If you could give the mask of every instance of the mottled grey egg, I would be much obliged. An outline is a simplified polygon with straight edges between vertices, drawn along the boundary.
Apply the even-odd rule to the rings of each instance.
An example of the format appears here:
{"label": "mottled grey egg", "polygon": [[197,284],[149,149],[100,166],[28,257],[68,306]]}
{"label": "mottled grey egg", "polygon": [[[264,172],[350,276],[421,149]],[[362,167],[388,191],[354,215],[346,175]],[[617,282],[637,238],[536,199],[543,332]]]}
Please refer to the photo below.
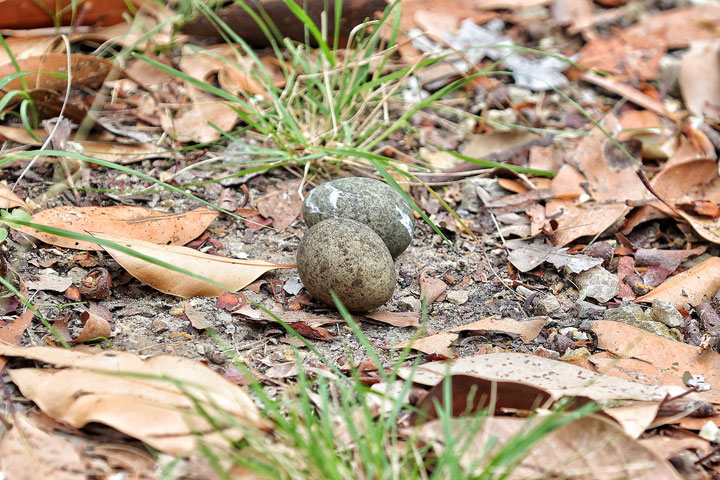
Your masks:
{"label": "mottled grey egg", "polygon": [[351,311],[365,311],[373,309],[385,303],[392,296],[396,282],[396,274],[393,260],[385,244],[379,236],[368,227],[360,223],[349,219],[336,218],[323,221],[310,228],[303,237],[297,249],[297,266],[300,277],[304,285],[314,298],[328,305],[335,305],[329,290],[333,290],[346,308]]}
{"label": "mottled grey egg", "polygon": [[309,193],[303,202],[302,213],[305,221],[309,227],[329,218],[348,218],[367,225],[382,238],[394,259],[407,248],[413,236],[414,220],[411,208],[401,194],[385,183],[369,178],[349,177],[334,180],[318,186]]}

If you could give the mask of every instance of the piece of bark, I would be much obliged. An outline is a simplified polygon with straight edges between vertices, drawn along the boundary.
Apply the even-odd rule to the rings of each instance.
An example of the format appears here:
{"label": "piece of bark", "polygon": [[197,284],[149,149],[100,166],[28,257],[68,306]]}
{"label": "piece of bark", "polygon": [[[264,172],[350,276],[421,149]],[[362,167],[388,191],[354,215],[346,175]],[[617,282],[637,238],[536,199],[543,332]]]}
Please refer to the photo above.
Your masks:
{"label": "piece of bark", "polygon": [[703,301],[695,307],[695,310],[700,318],[700,319],[705,330],[720,330],[720,315],[718,315],[709,301]]}
{"label": "piece of bark", "polygon": [[[297,41],[304,42],[306,38],[305,24],[297,18],[282,0],[254,0],[246,3],[260,17],[260,7],[264,10],[275,25],[282,36]],[[255,47],[265,47],[270,46],[268,39],[253,18],[237,3],[217,12],[218,16],[249,44]],[[342,4],[342,14],[339,28],[341,41],[338,47],[345,48],[347,37],[353,28],[367,19],[373,19],[376,11],[383,11],[387,5],[386,0],[344,0]],[[295,0],[298,5],[304,6],[304,11],[321,31],[321,14],[327,3],[328,8],[326,16],[328,25],[327,32],[331,43],[335,29],[335,0]],[[217,41],[224,41],[219,32],[207,18],[201,15],[187,23],[182,30],[185,34]],[[315,44],[314,39],[309,35],[311,44]]]}

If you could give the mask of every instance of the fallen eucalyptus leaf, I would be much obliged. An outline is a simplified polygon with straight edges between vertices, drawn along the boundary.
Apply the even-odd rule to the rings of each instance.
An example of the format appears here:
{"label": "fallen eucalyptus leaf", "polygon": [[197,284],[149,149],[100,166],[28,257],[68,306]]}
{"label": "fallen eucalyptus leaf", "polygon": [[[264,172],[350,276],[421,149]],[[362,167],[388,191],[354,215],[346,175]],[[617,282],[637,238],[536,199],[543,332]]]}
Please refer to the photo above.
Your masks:
{"label": "fallen eucalyptus leaf", "polygon": [[[0,343],[0,355],[25,358],[49,364],[56,368],[20,368],[10,370],[10,377],[25,396],[35,402],[42,411],[79,429],[92,422],[105,424],[136,438],[161,451],[173,455],[188,453],[198,449],[200,444],[226,448],[229,438],[242,439],[244,428],[266,429],[267,425],[261,418],[253,401],[247,393],[201,363],[178,356],[160,355],[143,360],[134,354],[120,351],[104,351],[94,354],[46,346],[22,348]],[[218,425],[210,425],[193,401],[212,414]]]}
{"label": "fallen eucalyptus leaf", "polygon": [[160,245],[140,240],[121,238],[92,232],[95,237],[114,242],[141,254],[194,273],[211,280],[221,286],[171,270],[109,247],[103,247],[119,264],[138,280],[164,293],[184,297],[198,296],[215,297],[226,291],[237,291],[248,285],[269,270],[281,268],[293,268],[295,265],[280,265],[261,260],[241,260],[206,254],[184,246]]}
{"label": "fallen eucalyptus leaf", "polygon": [[[61,228],[83,234],[91,232],[115,235],[143,240],[159,244],[185,244],[199,236],[218,215],[217,211],[201,208],[186,212],[174,213],[163,212],[140,207],[117,206],[105,207],[76,207],[72,206],[48,209],[33,215],[32,222],[47,226]],[[44,242],[62,247],[83,250],[103,250],[96,243],[49,234],[24,226],[14,228]]]}

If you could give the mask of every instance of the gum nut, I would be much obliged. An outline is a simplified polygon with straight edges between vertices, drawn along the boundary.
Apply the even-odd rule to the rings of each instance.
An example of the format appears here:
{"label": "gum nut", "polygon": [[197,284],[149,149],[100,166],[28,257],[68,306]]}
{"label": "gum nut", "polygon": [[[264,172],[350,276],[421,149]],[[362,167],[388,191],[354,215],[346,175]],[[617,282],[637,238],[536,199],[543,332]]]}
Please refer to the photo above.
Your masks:
{"label": "gum nut", "polygon": [[314,298],[330,306],[335,306],[330,291],[334,291],[341,302],[349,311],[368,311],[380,306],[391,298],[396,284],[396,275],[394,263],[389,251],[379,236],[368,227],[356,221],[340,218],[324,220],[310,228],[302,238],[297,251],[297,266],[300,278],[306,288]]}
{"label": "gum nut", "polygon": [[366,225],[382,238],[394,259],[407,248],[413,238],[414,222],[412,210],[401,194],[385,183],[370,178],[356,177],[349,177],[334,180],[320,185],[311,191],[304,200],[302,208],[303,218],[309,227],[330,218],[345,218],[354,220]]}

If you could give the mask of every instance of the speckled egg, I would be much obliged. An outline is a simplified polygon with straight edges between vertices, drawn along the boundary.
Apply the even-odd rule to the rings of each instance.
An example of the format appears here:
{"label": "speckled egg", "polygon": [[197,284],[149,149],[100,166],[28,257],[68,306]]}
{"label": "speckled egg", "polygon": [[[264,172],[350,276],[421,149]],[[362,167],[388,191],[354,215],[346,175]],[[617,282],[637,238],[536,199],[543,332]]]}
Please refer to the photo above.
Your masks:
{"label": "speckled egg", "polygon": [[381,238],[368,227],[361,223],[343,218],[332,218],[316,224],[305,233],[297,249],[297,266],[300,278],[306,288],[314,298],[328,305],[334,305],[330,290],[334,291],[346,308],[351,311],[367,311],[380,306],[392,297],[396,282],[396,274],[392,256]]}
{"label": "speckled egg", "polygon": [[401,194],[385,183],[369,178],[349,177],[334,180],[318,186],[309,193],[303,202],[302,213],[305,221],[309,227],[331,218],[345,218],[354,220],[369,226],[385,243],[393,258],[402,253],[410,243],[414,229],[414,220],[411,208]]}

